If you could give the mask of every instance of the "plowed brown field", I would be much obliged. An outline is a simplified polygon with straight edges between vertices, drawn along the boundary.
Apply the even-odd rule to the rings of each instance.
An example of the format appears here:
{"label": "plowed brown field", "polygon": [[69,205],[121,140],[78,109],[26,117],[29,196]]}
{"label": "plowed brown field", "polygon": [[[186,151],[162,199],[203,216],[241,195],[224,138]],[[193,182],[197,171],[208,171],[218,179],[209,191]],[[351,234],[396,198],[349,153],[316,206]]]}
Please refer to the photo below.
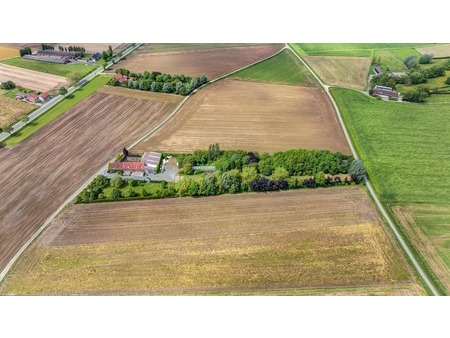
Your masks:
{"label": "plowed brown field", "polygon": [[136,149],[144,151],[151,150],[170,152],[188,152],[198,149],[206,149],[211,143],[219,143],[223,149],[241,149],[250,151],[273,152],[295,148],[316,149],[327,149],[331,151],[340,151],[347,154],[351,153],[333,108],[327,96],[321,89],[317,88],[258,83],[227,79],[211,85],[201,90],[190,98],[171,122],[147,139],[137,145]]}
{"label": "plowed brown field", "polygon": [[[0,191],[0,271],[36,229],[70,196],[90,177],[97,171],[122,148],[138,138],[175,107],[176,103],[162,96],[160,100],[156,100],[154,94],[146,98],[128,98],[122,95],[113,95],[99,91],[69,110],[63,115],[15,147],[0,149],[0,172],[2,185]],[[181,98],[175,97],[176,102]]]}
{"label": "plowed brown field", "polygon": [[32,89],[38,91],[50,91],[55,88],[61,86],[65,86],[69,83],[64,77],[46,73],[31,70],[23,68],[16,67],[4,64],[0,64],[0,82],[9,80],[13,81],[17,85],[26,88]]}
{"label": "plowed brown field", "polygon": [[196,77],[202,75],[206,75],[209,80],[213,79],[269,56],[280,50],[284,46],[281,44],[268,44],[266,45],[226,48],[220,48],[207,50],[174,52],[164,53],[134,54],[121,61],[115,65],[114,69],[123,68],[136,72],[151,71],[158,71],[173,74],[182,74]]}
{"label": "plowed brown field", "polygon": [[[275,293],[283,290],[287,294],[310,288],[354,287],[353,291],[341,291],[347,293],[416,294],[422,292],[412,276],[394,243],[384,229],[378,216],[365,191],[358,187],[348,187],[271,193],[228,195],[203,198],[182,198],[114,203],[75,205],[60,216],[31,248],[12,274],[3,292],[7,294],[90,294],[248,292]],[[309,292],[321,293],[317,289]]]}

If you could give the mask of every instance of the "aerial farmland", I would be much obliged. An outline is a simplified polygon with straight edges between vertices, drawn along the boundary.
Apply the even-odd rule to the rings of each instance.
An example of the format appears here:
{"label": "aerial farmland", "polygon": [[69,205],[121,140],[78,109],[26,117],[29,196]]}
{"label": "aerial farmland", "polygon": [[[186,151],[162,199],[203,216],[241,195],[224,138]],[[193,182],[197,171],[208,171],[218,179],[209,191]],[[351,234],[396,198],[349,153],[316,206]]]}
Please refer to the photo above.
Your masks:
{"label": "aerial farmland", "polygon": [[[83,44],[57,44],[1,45],[0,81],[36,91],[58,91],[60,101],[42,111],[39,117],[14,129],[11,124],[28,111],[18,104],[1,111],[0,119],[8,126],[0,132],[0,172],[5,176],[0,191],[0,295],[446,295],[450,287],[448,240],[448,164],[445,114],[449,106],[447,44],[316,44],[310,43],[180,44],[149,43]],[[28,53],[40,48],[47,48],[52,62],[45,63]],[[403,99],[377,94],[380,88]],[[432,91],[423,86],[426,82],[440,84]],[[2,92],[12,101],[17,89]],[[145,158],[156,156],[150,172]],[[442,172],[433,169],[442,164]],[[55,47],[62,53],[51,53]]]}

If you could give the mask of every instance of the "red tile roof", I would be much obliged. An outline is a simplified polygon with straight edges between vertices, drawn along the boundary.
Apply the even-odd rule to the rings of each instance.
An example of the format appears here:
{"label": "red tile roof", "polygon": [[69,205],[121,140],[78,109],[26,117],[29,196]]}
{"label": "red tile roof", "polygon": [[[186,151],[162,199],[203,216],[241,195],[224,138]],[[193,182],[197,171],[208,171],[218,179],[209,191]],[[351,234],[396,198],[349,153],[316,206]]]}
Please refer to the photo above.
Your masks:
{"label": "red tile roof", "polygon": [[136,171],[144,171],[144,163],[138,162],[112,162],[110,166],[111,169],[116,170]]}

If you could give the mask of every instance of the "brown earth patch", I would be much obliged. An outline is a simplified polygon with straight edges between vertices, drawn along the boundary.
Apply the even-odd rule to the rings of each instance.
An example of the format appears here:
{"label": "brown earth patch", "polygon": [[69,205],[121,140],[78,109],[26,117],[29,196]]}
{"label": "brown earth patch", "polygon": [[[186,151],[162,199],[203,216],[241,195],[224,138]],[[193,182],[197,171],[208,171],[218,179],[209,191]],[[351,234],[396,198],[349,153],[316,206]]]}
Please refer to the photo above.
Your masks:
{"label": "brown earth patch", "polygon": [[155,71],[163,72],[173,74],[183,74],[188,76],[197,77],[204,74],[210,80],[226,74],[240,68],[269,56],[281,49],[284,46],[280,44],[268,44],[266,45],[226,48],[219,48],[207,50],[193,51],[186,51],[163,53],[135,54],[129,56],[124,60],[117,63],[113,69],[124,68],[134,72]]}
{"label": "brown earth patch", "polygon": [[302,87],[251,82],[227,79],[208,86],[192,96],[176,115],[172,121],[149,138],[138,144],[135,148],[142,151],[152,150],[170,152],[190,152],[197,149],[206,149],[211,143],[219,143],[223,149],[241,149],[250,151],[273,152],[297,148],[314,149],[325,149],[351,154],[348,145],[333,108],[326,94],[320,88]]}

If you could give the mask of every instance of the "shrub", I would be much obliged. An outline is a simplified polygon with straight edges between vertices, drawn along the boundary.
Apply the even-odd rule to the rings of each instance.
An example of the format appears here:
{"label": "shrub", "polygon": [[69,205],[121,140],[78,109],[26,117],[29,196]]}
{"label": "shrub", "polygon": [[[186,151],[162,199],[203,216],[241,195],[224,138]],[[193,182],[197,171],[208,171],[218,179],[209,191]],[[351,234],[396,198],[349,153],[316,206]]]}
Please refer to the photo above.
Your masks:
{"label": "shrub", "polygon": [[448,77],[445,82],[445,84],[450,85],[450,77]]}
{"label": "shrub", "polygon": [[325,175],[323,171],[322,171],[318,173],[314,176],[316,183],[318,186],[324,186],[326,181],[326,179]]}
{"label": "shrub", "polygon": [[139,185],[139,181],[134,179],[130,179],[132,178],[128,179],[128,184],[133,187],[135,187]]}
{"label": "shrub", "polygon": [[8,90],[14,89],[16,86],[17,85],[13,82],[9,80],[8,81],[2,82],[0,86],[1,89]]}
{"label": "shrub", "polygon": [[424,102],[427,97],[429,96],[426,92],[417,90],[413,90],[411,91],[407,91],[403,96],[403,100],[417,103]]}
{"label": "shrub", "polygon": [[116,200],[122,197],[122,194],[120,190],[116,189],[112,189],[109,195],[109,199],[110,198],[114,200]]}
{"label": "shrub", "polygon": [[289,177],[289,173],[285,168],[281,167],[276,167],[272,175],[272,179],[277,180],[284,180],[288,178]]}
{"label": "shrub", "polygon": [[351,176],[352,180],[356,182],[357,183],[363,179],[366,174],[366,170],[362,161],[360,160],[353,160],[350,166],[349,171],[349,175]]}
{"label": "shrub", "polygon": [[432,62],[433,56],[434,55],[428,54],[424,54],[420,56],[419,61],[420,64],[430,64]]}
{"label": "shrub", "polygon": [[409,69],[411,69],[417,67],[418,63],[417,61],[417,57],[415,56],[408,56],[404,61],[405,66]]}
{"label": "shrub", "polygon": [[110,181],[110,186],[114,188],[120,188],[124,185],[124,181],[120,176],[116,175]]}

